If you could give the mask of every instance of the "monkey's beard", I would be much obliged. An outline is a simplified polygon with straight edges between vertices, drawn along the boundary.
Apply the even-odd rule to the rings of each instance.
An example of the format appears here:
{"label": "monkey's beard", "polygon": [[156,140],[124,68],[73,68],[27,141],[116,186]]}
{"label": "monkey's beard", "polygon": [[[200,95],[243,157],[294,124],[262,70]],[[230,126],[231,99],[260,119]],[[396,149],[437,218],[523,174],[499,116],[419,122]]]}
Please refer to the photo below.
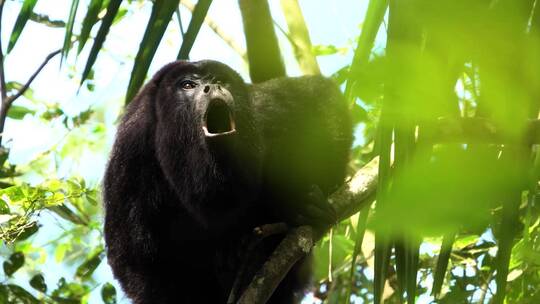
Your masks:
{"label": "monkey's beard", "polygon": [[236,131],[236,126],[234,116],[230,108],[225,101],[218,99],[214,99],[209,102],[203,121],[203,126],[202,126],[204,133],[207,138],[212,137],[225,136],[234,134]]}

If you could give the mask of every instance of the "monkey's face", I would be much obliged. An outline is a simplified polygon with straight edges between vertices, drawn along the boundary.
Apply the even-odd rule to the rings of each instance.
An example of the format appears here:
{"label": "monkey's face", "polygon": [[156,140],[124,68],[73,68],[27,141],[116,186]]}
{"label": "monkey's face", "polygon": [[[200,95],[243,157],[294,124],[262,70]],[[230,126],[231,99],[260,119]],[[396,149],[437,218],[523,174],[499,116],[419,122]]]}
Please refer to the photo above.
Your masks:
{"label": "monkey's face", "polygon": [[236,131],[236,127],[234,111],[234,99],[230,91],[230,85],[226,82],[217,79],[212,75],[201,75],[193,73],[189,73],[180,77],[177,85],[181,99],[193,100],[194,105],[194,109],[200,119],[200,126],[206,138],[222,137],[233,135]]}
{"label": "monkey's face", "polygon": [[207,141],[219,141],[235,137],[238,133],[242,133],[242,128],[246,128],[246,115],[250,115],[249,102],[246,86],[238,74],[228,67],[220,63],[212,61],[202,61],[200,62],[180,64],[166,75],[161,83],[157,100],[157,112],[158,124],[167,121],[168,126],[174,125],[182,137],[198,138]]}

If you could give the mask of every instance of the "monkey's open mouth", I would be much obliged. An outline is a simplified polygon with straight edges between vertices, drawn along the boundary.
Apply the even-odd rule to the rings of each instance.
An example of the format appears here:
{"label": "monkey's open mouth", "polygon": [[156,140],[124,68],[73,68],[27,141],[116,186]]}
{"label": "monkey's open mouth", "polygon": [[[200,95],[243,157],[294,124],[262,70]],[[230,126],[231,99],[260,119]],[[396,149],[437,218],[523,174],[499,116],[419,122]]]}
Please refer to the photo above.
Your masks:
{"label": "monkey's open mouth", "polygon": [[235,122],[233,114],[226,102],[220,99],[214,99],[210,101],[205,114],[203,125],[203,129],[206,137],[213,137],[234,134],[236,131],[235,126]]}

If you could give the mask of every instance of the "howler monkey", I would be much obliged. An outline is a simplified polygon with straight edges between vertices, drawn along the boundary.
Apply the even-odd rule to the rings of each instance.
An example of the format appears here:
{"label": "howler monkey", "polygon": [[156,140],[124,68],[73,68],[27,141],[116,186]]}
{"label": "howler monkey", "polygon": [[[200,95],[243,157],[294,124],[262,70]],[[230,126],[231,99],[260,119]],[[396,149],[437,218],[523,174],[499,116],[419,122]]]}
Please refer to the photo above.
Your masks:
{"label": "howler monkey", "polygon": [[[329,80],[319,76],[278,79],[255,85],[246,85],[237,73],[224,64],[213,61],[186,62],[178,60],[163,67],[145,86],[128,106],[119,127],[104,179],[105,231],[108,259],[115,276],[128,296],[136,303],[226,303],[228,295],[245,258],[244,251],[253,229],[261,225],[284,221],[291,224],[323,225],[327,219],[324,200],[336,186],[343,182],[352,133],[346,105],[337,87]],[[304,283],[293,270],[279,286],[270,301],[276,303],[291,303],[295,293]],[[276,242],[260,246],[255,260],[262,263],[272,251]],[[240,282],[244,289],[254,272],[250,271]]]}

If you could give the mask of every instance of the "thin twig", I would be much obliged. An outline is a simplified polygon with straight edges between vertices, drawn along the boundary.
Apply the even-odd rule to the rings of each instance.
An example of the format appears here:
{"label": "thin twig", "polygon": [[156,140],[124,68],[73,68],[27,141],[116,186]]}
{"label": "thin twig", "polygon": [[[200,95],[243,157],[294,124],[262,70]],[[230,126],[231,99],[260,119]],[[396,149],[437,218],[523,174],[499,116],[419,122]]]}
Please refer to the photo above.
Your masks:
{"label": "thin twig", "polygon": [[175,13],[176,11],[176,15],[179,26],[180,31],[182,38],[183,39],[184,39],[184,35],[185,33],[183,27],[182,21],[179,8],[177,6]]}
{"label": "thin twig", "polygon": [[[241,56],[243,60],[247,63],[247,56],[246,52],[231,36],[227,35],[224,31],[220,29],[219,25],[213,20],[206,15],[204,21],[213,32],[217,35],[228,45]],[[182,5],[192,12],[193,12],[195,8],[195,4],[188,0],[182,0],[180,5]]]}
{"label": "thin twig", "polygon": [[[7,92],[5,84],[3,64],[3,56],[0,60],[0,78],[1,85],[2,101],[0,111],[0,146],[2,145],[3,135],[5,124],[7,117],[8,112],[11,106],[15,100],[24,94],[34,80],[52,58],[57,55],[61,53],[61,48],[49,54],[35,72],[30,76],[28,80],[15,94],[11,96],[7,96]],[[4,1],[0,0],[0,9],[1,11]],[[1,17],[0,22],[1,24]]]}
{"label": "thin twig", "polygon": [[49,54],[38,68],[30,77],[26,83],[21,87],[15,95],[11,96],[8,97],[9,106],[10,105],[18,98],[24,94],[34,80],[42,70],[52,58],[61,53],[62,49],[59,49]]}

